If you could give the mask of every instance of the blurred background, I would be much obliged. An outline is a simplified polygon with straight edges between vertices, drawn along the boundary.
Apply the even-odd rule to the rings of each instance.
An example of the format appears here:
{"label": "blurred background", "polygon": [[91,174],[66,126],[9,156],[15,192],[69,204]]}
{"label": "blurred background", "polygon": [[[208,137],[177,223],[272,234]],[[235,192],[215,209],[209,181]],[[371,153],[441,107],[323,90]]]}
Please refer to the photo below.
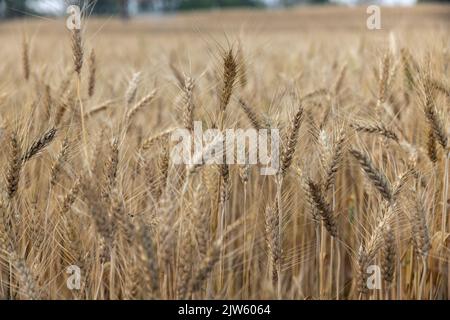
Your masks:
{"label": "blurred background", "polygon": [[168,14],[179,11],[200,10],[216,10],[226,8],[235,8],[274,9],[294,6],[311,5],[347,5],[351,6],[361,4],[376,4],[392,6],[412,6],[422,2],[429,2],[450,3],[450,0],[381,0],[377,1],[357,0],[71,0],[0,0],[0,18],[4,19],[34,15],[47,15],[60,16],[64,15],[66,9],[69,4],[77,4],[85,8],[88,13],[94,15],[119,15],[125,19],[130,17],[148,14]]}

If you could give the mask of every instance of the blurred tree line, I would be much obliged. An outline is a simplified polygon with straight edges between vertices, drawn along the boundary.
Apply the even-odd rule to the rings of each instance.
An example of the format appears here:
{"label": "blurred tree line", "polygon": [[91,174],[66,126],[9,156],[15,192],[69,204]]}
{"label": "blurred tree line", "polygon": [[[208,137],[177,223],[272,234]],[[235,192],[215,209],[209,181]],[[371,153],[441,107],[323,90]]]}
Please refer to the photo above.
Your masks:
{"label": "blurred tree line", "polygon": [[[100,15],[104,14],[111,15],[118,14],[125,18],[129,16],[130,6],[137,12],[149,12],[153,11],[166,12],[181,10],[187,10],[213,8],[242,7],[264,7],[269,3],[274,6],[290,6],[300,4],[321,4],[328,3],[330,0],[273,0],[269,2],[266,0],[52,0],[62,2],[68,4],[75,4],[87,7],[89,13]],[[33,13],[33,6],[29,5],[34,1],[40,0],[0,0],[0,16],[8,18],[22,16],[28,13]],[[450,2],[450,0],[417,0],[420,2]]]}
{"label": "blurred tree line", "polygon": [[[111,15],[118,14],[125,18],[129,17],[129,11],[131,6],[139,12],[162,11],[170,11],[196,9],[213,8],[238,7],[260,7],[264,6],[264,0],[134,0],[53,0],[62,2],[66,4],[75,4],[86,8],[88,13],[98,15]],[[33,13],[33,3],[40,0],[0,0],[0,15],[7,18],[18,17]]]}
{"label": "blurred tree line", "polygon": [[[264,6],[264,0],[138,0],[133,3],[138,12],[165,11],[188,10],[192,9],[219,8],[234,7],[260,7]],[[102,0],[100,1],[92,0],[89,2],[96,2],[93,11],[94,14],[119,14],[123,17],[127,17],[129,14],[128,10],[132,1],[128,0]]]}
{"label": "blurred tree line", "polygon": [[2,16],[7,17],[12,17],[21,16],[25,14],[25,13],[30,11],[27,5],[25,0],[4,0],[0,2],[0,12]]}

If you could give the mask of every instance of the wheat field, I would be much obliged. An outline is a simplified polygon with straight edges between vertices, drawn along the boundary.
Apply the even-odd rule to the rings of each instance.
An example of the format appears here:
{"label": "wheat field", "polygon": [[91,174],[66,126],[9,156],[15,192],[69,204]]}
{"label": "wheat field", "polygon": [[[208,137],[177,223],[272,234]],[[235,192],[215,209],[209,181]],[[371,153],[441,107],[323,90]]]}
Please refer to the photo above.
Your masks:
{"label": "wheat field", "polygon": [[[382,8],[382,30],[367,31],[365,8],[325,7],[270,11],[241,10],[184,14],[164,17],[141,17],[127,22],[84,16],[81,30],[67,30],[65,19],[33,18],[0,23],[0,142],[1,195],[0,200],[0,299],[449,299],[450,291],[449,113],[450,109],[450,6],[428,6],[409,8]],[[171,162],[171,131],[178,127],[192,130],[194,121],[201,121],[204,128],[278,128],[281,132],[280,170],[274,175],[262,176],[257,165],[182,165]],[[78,288],[69,286],[74,265],[82,273]]]}

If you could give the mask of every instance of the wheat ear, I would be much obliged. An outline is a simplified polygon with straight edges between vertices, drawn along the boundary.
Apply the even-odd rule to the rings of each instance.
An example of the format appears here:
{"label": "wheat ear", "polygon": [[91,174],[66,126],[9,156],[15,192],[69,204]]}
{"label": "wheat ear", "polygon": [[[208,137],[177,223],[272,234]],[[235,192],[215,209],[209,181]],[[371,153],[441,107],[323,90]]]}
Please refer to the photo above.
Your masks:
{"label": "wheat ear", "polygon": [[89,70],[88,89],[88,96],[91,97],[93,96],[95,92],[96,76],[96,56],[94,50],[92,50],[89,57]]}
{"label": "wheat ear", "polygon": [[238,71],[238,67],[236,59],[232,50],[231,49],[223,56],[223,85],[220,97],[220,110],[225,110],[229,102],[236,79]]}
{"label": "wheat ear", "polygon": [[27,38],[24,35],[22,45],[22,64],[25,81],[26,79],[28,82],[30,75],[30,71],[29,52],[29,46]]}
{"label": "wheat ear", "polygon": [[390,202],[392,198],[392,188],[390,183],[386,176],[382,172],[375,168],[371,160],[367,155],[362,153],[354,149],[350,151],[350,152],[360,164],[363,170],[366,174],[369,179],[376,188],[384,198],[386,201]]}
{"label": "wheat ear", "polygon": [[52,128],[48,130],[42,135],[42,136],[37,139],[28,147],[24,153],[21,158],[22,162],[25,163],[44,149],[53,141],[56,136],[57,130],[56,128]]}
{"label": "wheat ear", "polygon": [[322,191],[319,185],[315,183],[310,179],[308,179],[307,183],[309,194],[308,194],[315,208],[321,217],[326,229],[333,238],[338,236],[336,219],[333,213],[332,208],[329,203],[325,200],[325,198],[322,193]]}

